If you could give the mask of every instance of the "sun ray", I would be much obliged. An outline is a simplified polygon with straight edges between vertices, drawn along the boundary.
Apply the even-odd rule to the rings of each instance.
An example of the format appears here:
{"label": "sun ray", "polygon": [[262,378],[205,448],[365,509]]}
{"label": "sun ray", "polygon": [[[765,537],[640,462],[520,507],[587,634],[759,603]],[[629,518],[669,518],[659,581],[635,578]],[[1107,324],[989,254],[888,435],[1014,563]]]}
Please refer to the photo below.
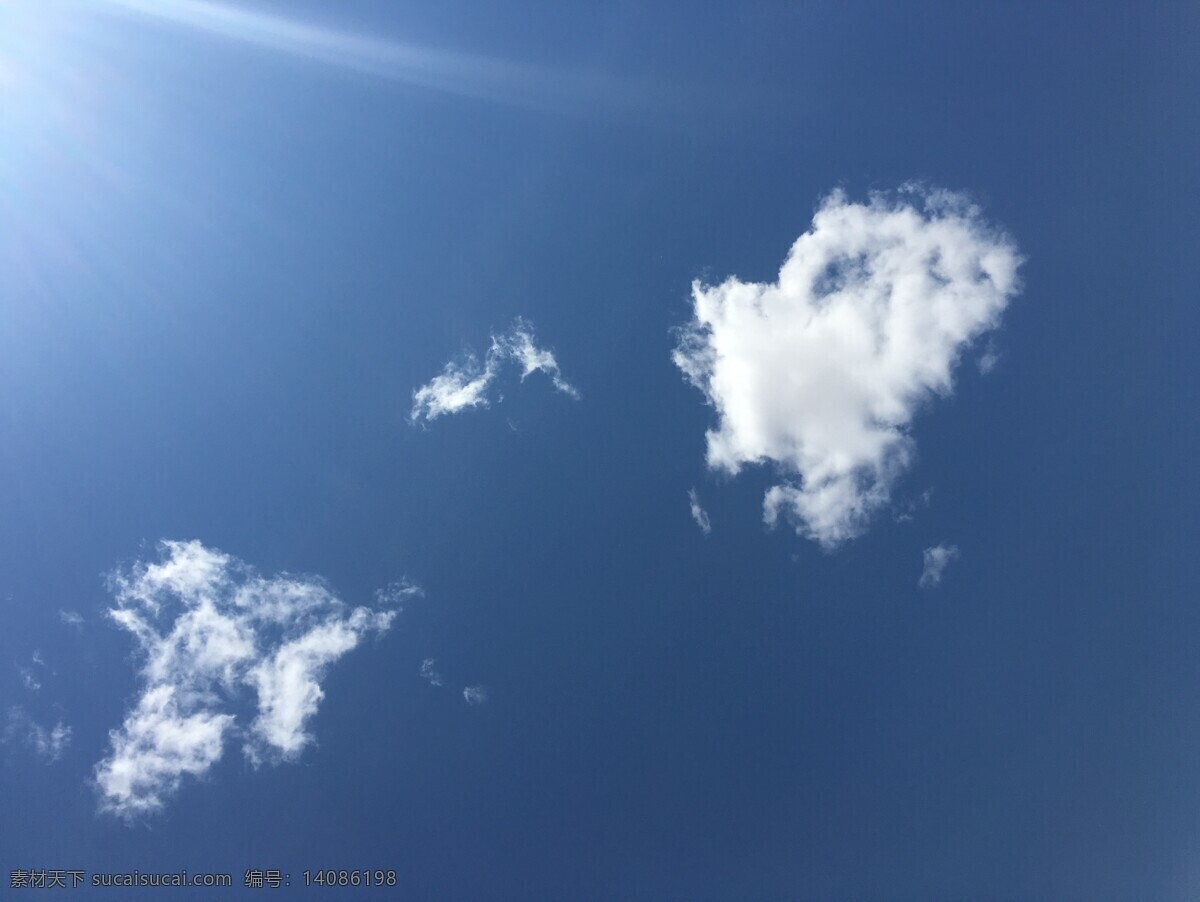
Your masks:
{"label": "sun ray", "polygon": [[645,97],[645,88],[601,73],[577,69],[561,69],[421,46],[413,43],[377,38],[207,0],[105,0],[108,7],[148,17],[247,44],[452,95],[525,107],[573,109],[585,102],[606,101],[626,104]]}

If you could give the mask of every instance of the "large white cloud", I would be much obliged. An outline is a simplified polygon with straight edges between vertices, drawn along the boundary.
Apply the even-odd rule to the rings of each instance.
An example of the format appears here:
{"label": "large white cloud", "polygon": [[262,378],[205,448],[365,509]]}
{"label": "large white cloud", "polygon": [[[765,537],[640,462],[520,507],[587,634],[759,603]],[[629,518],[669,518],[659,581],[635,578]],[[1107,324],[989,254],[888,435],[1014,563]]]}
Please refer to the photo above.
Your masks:
{"label": "large white cloud", "polygon": [[693,318],[681,331],[673,361],[714,406],[719,421],[707,434],[708,466],[735,475],[746,464],[774,464],[781,480],[764,495],[764,519],[773,526],[782,514],[805,536],[830,549],[864,532],[873,514],[888,503],[894,481],[911,463],[915,446],[909,429],[915,413],[931,398],[951,393],[955,366],[967,345],[996,325],[1010,297],[1017,293],[1019,256],[1012,242],[984,221],[978,208],[956,193],[907,186],[891,199],[877,194],[867,203],[852,203],[839,191],[828,196],[814,216],[810,230],[795,241],[774,283],[753,283],[731,278],[719,285],[692,284]]}
{"label": "large white cloud", "polygon": [[496,379],[505,363],[512,361],[522,366],[521,381],[537,371],[547,374],[557,390],[574,398],[580,397],[578,391],[563,378],[556,360],[551,352],[536,345],[531,325],[519,318],[507,333],[494,337],[482,364],[471,354],[461,361],[448,363],[440,375],[414,391],[410,421],[414,424],[422,420],[431,421],[445,414],[458,412],[472,407],[489,405],[488,390]]}
{"label": "large white cloud", "polygon": [[[142,654],[140,695],[120,728],[110,733],[111,753],[94,768],[102,809],[127,817],[159,810],[187,776],[201,777],[221,758],[228,738],[241,738],[244,752],[253,763],[294,759],[313,739],[306,727],[324,695],[319,682],[326,668],[370,634],[387,631],[396,615],[396,609],[349,608],[319,580],[282,575],[265,579],[234,557],[208,548],[197,541],[160,543],[161,562],[140,563],[110,579],[116,602],[108,616],[136,638]],[[235,709],[240,699],[254,697],[256,712],[249,726],[242,727]],[[401,596],[389,591],[377,597],[394,602]],[[404,582],[407,594],[420,591]]]}

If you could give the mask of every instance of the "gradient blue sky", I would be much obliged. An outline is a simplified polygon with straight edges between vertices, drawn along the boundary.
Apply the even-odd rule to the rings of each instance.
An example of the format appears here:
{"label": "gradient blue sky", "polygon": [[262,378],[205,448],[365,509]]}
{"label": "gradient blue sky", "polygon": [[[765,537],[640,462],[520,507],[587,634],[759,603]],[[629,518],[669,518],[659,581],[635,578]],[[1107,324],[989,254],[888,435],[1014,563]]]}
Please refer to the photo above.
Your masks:
{"label": "gradient blue sky", "polygon": [[[1200,683],[1197,524],[1196,308],[1200,9],[1190,3],[767,3],[736,6],[326,2],[211,4],[197,0],[0,0],[0,858],[6,893],[12,868],[231,871],[239,888],[245,869],[364,868],[395,868],[406,899],[1191,899],[1200,894]],[[854,204],[913,180],[966,193],[1021,251],[1021,284],[996,329],[963,353],[952,392],[913,405],[916,456],[864,533],[832,550],[762,517],[763,493],[780,478],[768,465],[730,476],[706,467],[705,437],[718,415],[671,361],[695,279],[770,282],[824,197],[839,187]],[[405,576],[425,592],[327,670],[312,743],[295,762],[252,767],[235,740],[203,779],[187,779],[158,813],[129,822],[100,810],[94,771],[143,688],[134,641],[105,614],[116,604],[105,575],[157,560],[160,539],[197,540],[258,570],[319,576],[351,608]],[[581,397],[510,365],[497,376],[490,405],[412,424],[413,391],[472,350],[478,358],[522,316]],[[926,548],[957,547],[939,585],[918,587]],[[60,722],[72,732],[57,757],[36,742]],[[706,536],[688,514],[692,487],[712,523]],[[434,658],[445,686],[421,679],[423,659]],[[465,704],[463,687],[485,686],[486,703]],[[213,891],[174,889],[172,899],[213,898]],[[976,361],[990,349],[999,360],[985,376]]]}

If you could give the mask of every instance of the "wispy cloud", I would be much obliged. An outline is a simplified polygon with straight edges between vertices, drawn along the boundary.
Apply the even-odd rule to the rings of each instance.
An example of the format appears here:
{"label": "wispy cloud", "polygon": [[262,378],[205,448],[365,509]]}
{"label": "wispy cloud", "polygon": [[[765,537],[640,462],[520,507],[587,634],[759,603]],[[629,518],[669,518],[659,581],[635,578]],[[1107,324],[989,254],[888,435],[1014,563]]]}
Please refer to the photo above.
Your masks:
{"label": "wispy cloud", "polygon": [[[18,674],[25,689],[29,691],[39,691],[42,687],[41,681],[32,667],[17,665]],[[40,650],[35,649],[30,656],[30,662],[38,668],[48,669]]]}
{"label": "wispy cloud", "polygon": [[37,723],[19,706],[9,707],[4,733],[0,735],[0,740],[6,743],[19,742],[30,748],[43,763],[50,764],[58,761],[69,744],[72,736],[72,729],[60,720],[52,727],[48,729]]}
{"label": "wispy cloud", "polygon": [[420,673],[421,677],[434,686],[440,687],[444,685],[443,675],[435,668],[435,659],[431,658],[425,658],[422,662],[420,668]]}
{"label": "wispy cloud", "polygon": [[78,612],[67,610],[59,610],[59,617],[62,623],[73,628],[81,629],[85,623],[84,619]]}
{"label": "wispy cloud", "polygon": [[[245,755],[254,764],[295,759],[313,739],[306,726],[325,695],[319,683],[327,667],[371,634],[387,631],[397,613],[394,609],[349,608],[319,579],[283,574],[266,579],[234,557],[193,542],[162,541],[159,563],[139,563],[110,577],[115,603],[108,617],[135,637],[142,655],[140,696],[120,728],[110,732],[111,753],[96,765],[94,773],[102,810],[128,818],[159,810],[187,776],[201,777],[221,758],[228,738],[240,737]],[[244,728],[232,708],[248,688],[257,699],[253,719]]]}
{"label": "wispy cloud", "polygon": [[681,331],[673,361],[716,409],[718,425],[706,434],[709,467],[736,475],[745,464],[773,464],[784,478],[764,496],[764,520],[773,526],[784,515],[801,534],[830,549],[865,532],[873,515],[889,503],[893,484],[913,458],[912,418],[931,399],[952,392],[954,369],[965,346],[995,325],[1018,286],[1019,255],[1010,240],[986,224],[979,209],[956,193],[907,186],[892,199],[876,194],[867,204],[850,203],[840,191],[829,195],[815,214],[811,229],[796,240],[774,283],[749,283],[732,278],[716,286],[693,283],[693,318]]}
{"label": "wispy cloud", "polygon": [[205,0],[106,0],[106,8],[140,15],[251,46],[255,46],[437,92],[529,108],[570,111],[603,101],[620,106],[641,105],[652,86],[603,72],[536,65],[432,48],[412,43],[357,34],[291,17],[247,9],[236,5]]}
{"label": "wispy cloud", "polygon": [[949,565],[960,556],[958,546],[940,544],[923,550],[923,570],[918,585],[922,588],[932,588],[940,585],[944,572]]}
{"label": "wispy cloud", "polygon": [[18,674],[25,689],[29,691],[37,691],[41,689],[42,685],[30,668],[18,665],[17,668]]}
{"label": "wispy cloud", "polygon": [[465,701],[468,705],[483,705],[488,699],[488,693],[485,687],[481,686],[468,686],[463,689],[462,694]]}
{"label": "wispy cloud", "polygon": [[412,599],[421,597],[425,594],[422,588],[405,577],[399,580],[393,581],[383,588],[377,590],[375,594],[376,600],[379,605],[401,610],[404,603]]}
{"label": "wispy cloud", "polygon": [[932,497],[933,492],[932,488],[926,488],[920,496],[903,501],[893,509],[893,519],[898,523],[912,521],[918,511],[928,507]]}
{"label": "wispy cloud", "polygon": [[410,421],[415,424],[421,421],[431,421],[443,415],[490,404],[487,392],[507,362],[517,362],[521,367],[521,381],[538,372],[548,375],[557,390],[575,399],[579,398],[579,392],[563,378],[553,353],[536,345],[531,324],[519,318],[507,333],[492,337],[492,343],[482,363],[473,355],[468,354],[462,361],[448,363],[439,376],[414,391]]}
{"label": "wispy cloud", "polygon": [[711,523],[708,515],[701,505],[695,488],[691,488],[688,493],[688,497],[691,515],[693,519],[704,534],[707,535],[711,533]]}

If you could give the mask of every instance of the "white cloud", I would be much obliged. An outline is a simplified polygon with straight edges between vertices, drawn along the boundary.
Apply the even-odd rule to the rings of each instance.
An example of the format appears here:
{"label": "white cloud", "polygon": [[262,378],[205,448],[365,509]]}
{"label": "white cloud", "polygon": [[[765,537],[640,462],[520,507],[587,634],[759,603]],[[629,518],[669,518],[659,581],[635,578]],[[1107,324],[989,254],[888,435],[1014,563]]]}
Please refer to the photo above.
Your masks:
{"label": "white cloud", "polygon": [[46,665],[45,661],[41,654],[40,650],[36,649],[32,652],[31,659],[32,663],[44,668]]}
{"label": "white cloud", "polygon": [[8,711],[7,723],[4,732],[0,738],[5,743],[19,741],[31,749],[43,763],[50,764],[59,760],[71,741],[72,729],[60,720],[53,727],[48,729],[33,721],[23,709],[14,705]]}
{"label": "white cloud", "polygon": [[462,693],[465,701],[468,705],[480,705],[484,703],[488,700],[488,693],[484,686],[469,686],[464,688]]}
{"label": "white cloud", "polygon": [[427,658],[422,661],[420,668],[420,676],[432,685],[440,687],[444,685],[442,674],[435,669],[435,659],[431,658]]}
{"label": "white cloud", "polygon": [[930,588],[938,586],[941,582],[944,571],[950,563],[959,557],[959,551],[957,546],[940,544],[923,550],[923,571],[919,580],[919,586],[923,588]]}
{"label": "white cloud", "polygon": [[[143,656],[140,697],[119,728],[110,732],[111,753],[94,768],[102,809],[128,818],[160,809],[187,776],[202,777],[221,757],[228,738],[241,738],[245,754],[254,763],[295,759],[313,739],[306,726],[325,695],[318,683],[327,667],[370,634],[388,630],[396,610],[349,609],[318,579],[280,575],[267,580],[235,558],[195,542],[161,542],[159,563],[136,563],[128,572],[114,574],[110,581],[116,603],[108,617],[135,637]],[[257,712],[248,727],[240,728],[238,714],[230,709],[246,695],[246,688],[254,691]]]}
{"label": "white cloud", "polygon": [[83,617],[78,612],[67,610],[59,610],[59,619],[66,625],[76,628],[82,628],[85,621]]}
{"label": "white cloud", "polygon": [[707,535],[711,533],[711,523],[707,513],[700,504],[696,490],[693,487],[688,493],[691,516],[704,534]]}
{"label": "white cloud", "polygon": [[414,424],[422,420],[431,421],[442,415],[489,404],[487,392],[506,362],[512,361],[521,364],[521,380],[536,372],[547,374],[557,390],[574,398],[579,399],[578,391],[562,378],[556,359],[550,351],[536,347],[530,324],[518,318],[506,334],[492,337],[492,343],[481,365],[475,356],[469,355],[459,363],[449,362],[441,374],[414,392],[410,421]]}
{"label": "white cloud", "polygon": [[916,412],[932,398],[952,392],[954,368],[965,346],[996,325],[1010,297],[1018,290],[1017,270],[1020,260],[1012,243],[985,223],[978,209],[953,193],[907,186],[893,201],[876,195],[866,204],[850,203],[840,191],[829,195],[814,216],[811,229],[796,240],[774,283],[749,283],[732,278],[716,286],[693,283],[693,318],[681,331],[673,361],[714,406],[719,422],[707,435],[707,461],[712,468],[736,475],[745,464],[773,464],[781,479],[764,496],[764,520],[773,526],[782,514],[803,535],[829,549],[864,532],[874,514],[889,503],[893,484],[912,459],[915,445],[909,430]]}

